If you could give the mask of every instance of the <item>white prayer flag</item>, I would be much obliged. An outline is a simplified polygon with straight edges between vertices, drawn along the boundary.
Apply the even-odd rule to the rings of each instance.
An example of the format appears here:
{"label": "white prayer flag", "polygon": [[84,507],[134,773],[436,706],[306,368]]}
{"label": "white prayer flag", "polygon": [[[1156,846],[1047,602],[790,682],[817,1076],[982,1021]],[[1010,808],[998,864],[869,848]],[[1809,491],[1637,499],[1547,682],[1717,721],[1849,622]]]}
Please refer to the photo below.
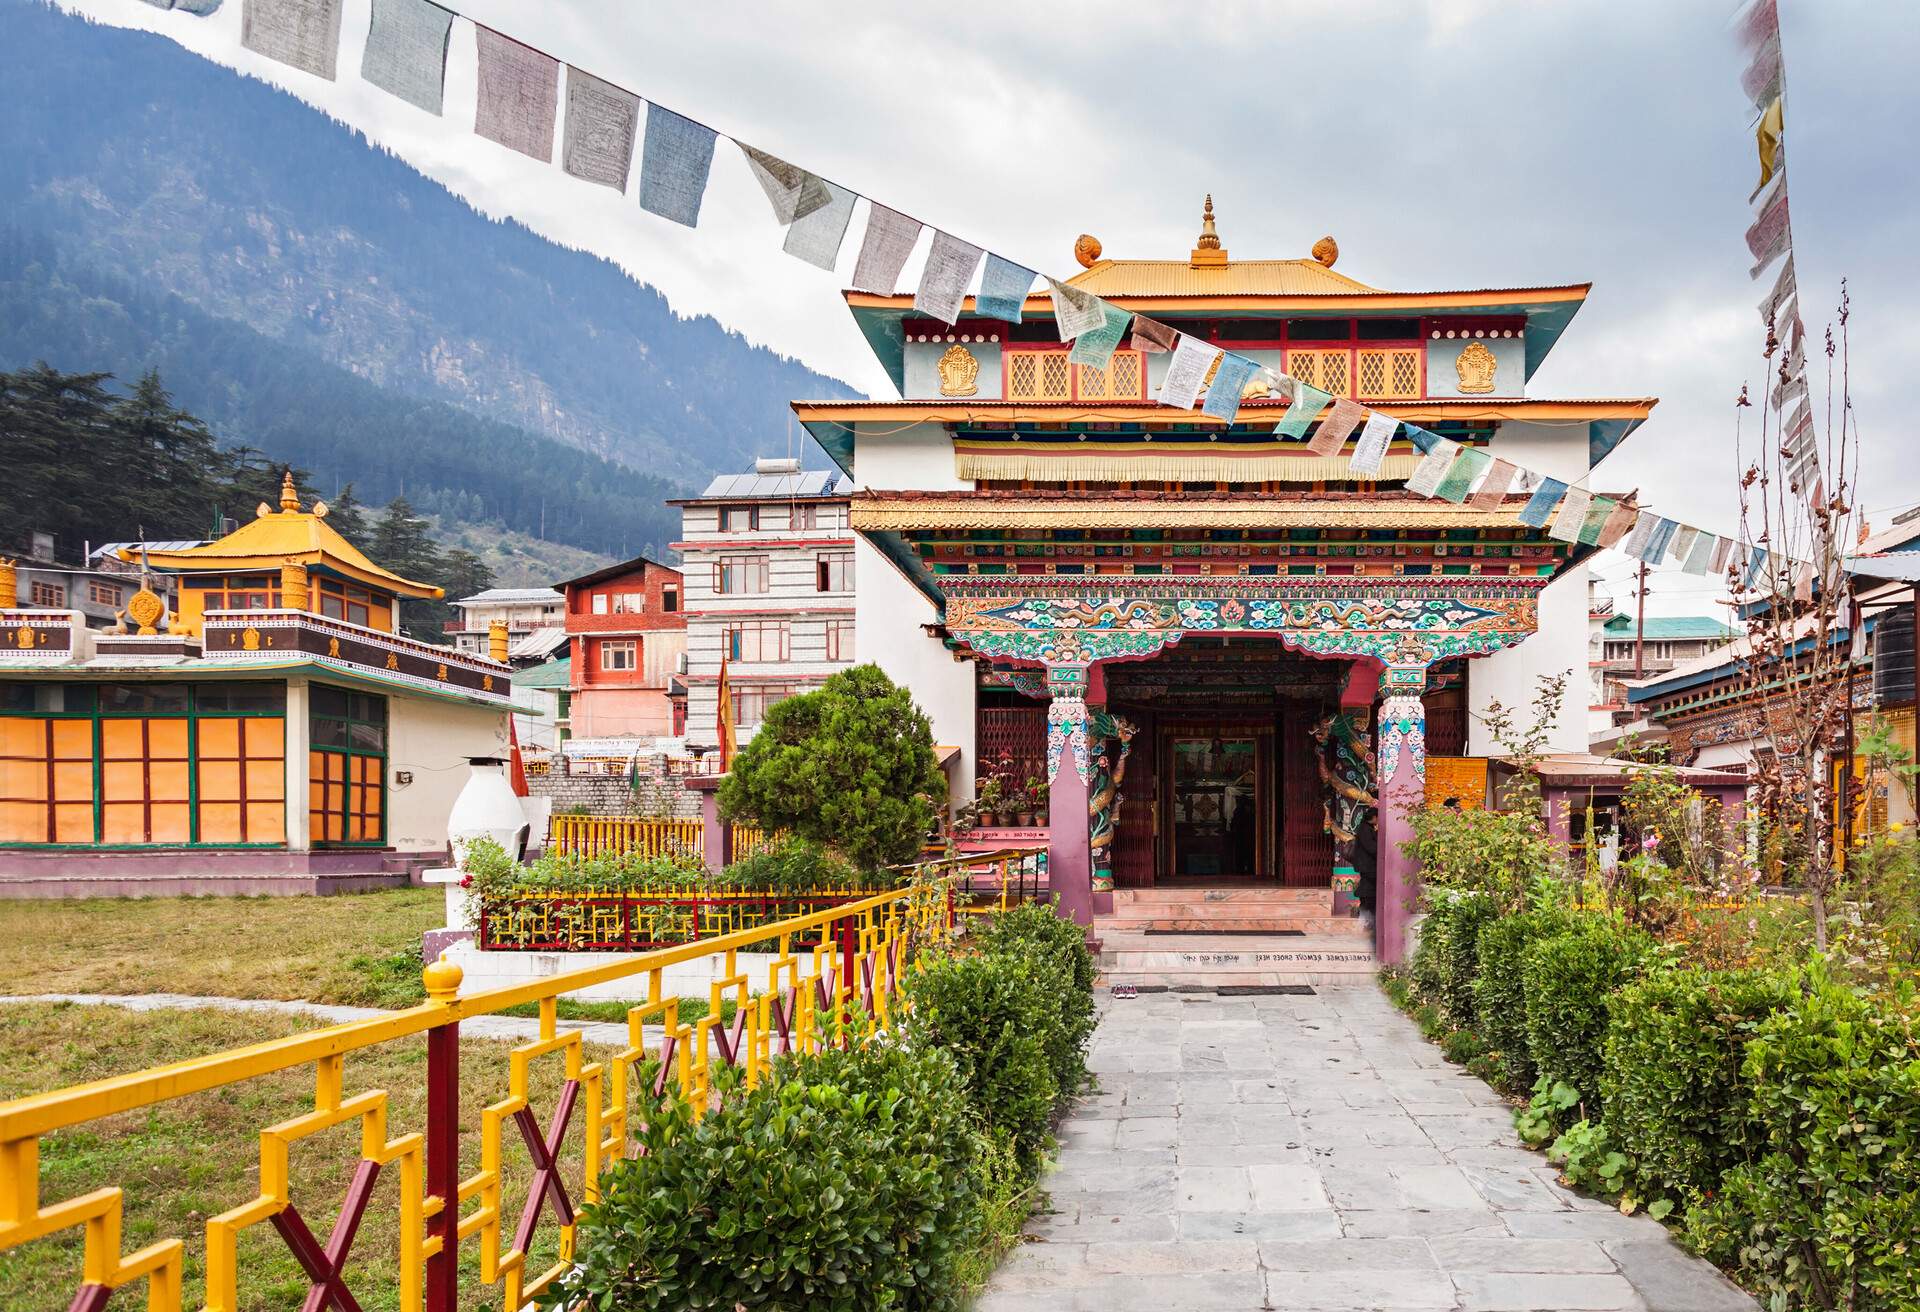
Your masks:
{"label": "white prayer flag", "polygon": [[914,309],[951,325],[955,322],[975,272],[984,258],[984,250],[943,232],[936,231],[924,268],[914,304]]}
{"label": "white prayer flag", "polygon": [[341,0],[244,0],[241,21],[241,41],[248,49],[329,80],[334,80],[341,25]]}
{"label": "white prayer flag", "polygon": [[1670,558],[1675,562],[1684,564],[1693,550],[1700,531],[1696,528],[1680,524],[1669,547]]}
{"label": "white prayer flag", "polygon": [[1390,442],[1400,422],[1389,415],[1375,411],[1370,412],[1350,462],[1350,472],[1362,475],[1377,474],[1383,463]]}
{"label": "white prayer flag", "polygon": [[1640,512],[1631,530],[1626,536],[1620,547],[1623,553],[1641,559],[1645,559],[1645,550],[1652,531],[1660,517],[1647,512]]}
{"label": "white prayer flag", "polygon": [[1448,439],[1441,438],[1429,449],[1406,483],[1407,489],[1425,497],[1434,496],[1442,480],[1462,450],[1461,444]]}
{"label": "white prayer flag", "polygon": [[896,291],[899,276],[923,227],[920,222],[876,202],[871,202],[866,231],[851,282],[853,289],[890,296]]}
{"label": "white prayer flag", "polygon": [[1070,341],[1081,334],[1103,327],[1106,321],[1103,303],[1096,295],[1066,285],[1049,278],[1047,280],[1059,334],[1061,341]]}
{"label": "white prayer flag", "polygon": [[1698,533],[1686,557],[1682,567],[1685,573],[1694,576],[1704,576],[1709,573],[1717,539],[1714,535],[1703,531]]}
{"label": "white prayer flag", "polygon": [[1209,371],[1221,354],[1220,349],[1183,333],[1170,359],[1158,398],[1161,404],[1180,409],[1190,410],[1195,408],[1198,395]]}
{"label": "white prayer flag", "polygon": [[1758,308],[1763,322],[1773,322],[1777,324],[1783,316],[1781,311],[1796,299],[1797,287],[1793,257],[1790,253],[1781,266],[1772,289],[1761,301]]}
{"label": "white prayer flag", "polygon": [[1549,530],[1549,536],[1560,541],[1573,543],[1579,540],[1583,525],[1592,502],[1592,494],[1586,490],[1569,487]]}

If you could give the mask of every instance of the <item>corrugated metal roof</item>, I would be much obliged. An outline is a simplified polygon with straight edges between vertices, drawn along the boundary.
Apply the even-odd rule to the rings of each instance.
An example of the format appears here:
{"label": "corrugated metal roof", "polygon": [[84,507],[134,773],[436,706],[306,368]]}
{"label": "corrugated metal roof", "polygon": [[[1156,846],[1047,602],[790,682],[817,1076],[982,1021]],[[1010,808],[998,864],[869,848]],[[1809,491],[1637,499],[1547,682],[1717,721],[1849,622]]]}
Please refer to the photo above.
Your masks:
{"label": "corrugated metal roof", "polygon": [[747,473],[716,476],[698,499],[774,499],[803,496],[824,496],[847,490],[842,484],[843,477],[838,471],[818,470],[775,474]]}
{"label": "corrugated metal roof", "polygon": [[1185,260],[1101,260],[1067,281],[1071,285],[1104,297],[1262,294],[1277,295],[1355,294],[1379,291],[1311,259],[1255,259],[1228,262],[1225,266],[1194,268]]}
{"label": "corrugated metal roof", "polygon": [[93,548],[89,556],[90,560],[108,556],[116,556],[123,548],[136,554],[144,547],[149,551],[182,551],[206,545],[208,540],[202,539],[187,540],[151,540],[146,542],[134,541],[110,542]]}
{"label": "corrugated metal roof", "polygon": [[492,588],[458,600],[455,604],[559,603],[565,599],[561,593],[549,587],[528,587],[524,588]]}
{"label": "corrugated metal roof", "polygon": [[517,687],[548,688],[566,689],[570,686],[571,670],[571,657],[565,657],[517,672],[512,676],[511,683]]}
{"label": "corrugated metal roof", "polygon": [[512,642],[508,649],[509,659],[522,659],[546,656],[567,642],[568,634],[562,626],[552,625],[532,630]]}
{"label": "corrugated metal roof", "polygon": [[[1645,622],[1644,637],[1649,640],[1673,640],[1700,639],[1724,642],[1736,636],[1739,631],[1720,621],[1706,616],[1648,616]],[[1632,637],[1636,632],[1635,616],[1620,614],[1608,621],[1604,627],[1609,637]]]}

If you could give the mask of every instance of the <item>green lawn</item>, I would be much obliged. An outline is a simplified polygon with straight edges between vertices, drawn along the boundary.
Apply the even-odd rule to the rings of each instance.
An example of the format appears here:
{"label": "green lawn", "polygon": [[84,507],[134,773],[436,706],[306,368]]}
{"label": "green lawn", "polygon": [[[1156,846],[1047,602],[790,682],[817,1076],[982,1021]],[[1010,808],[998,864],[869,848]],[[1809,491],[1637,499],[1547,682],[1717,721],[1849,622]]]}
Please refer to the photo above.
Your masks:
{"label": "green lawn", "polygon": [[396,1007],[421,1000],[418,957],[421,933],[443,923],[443,893],[436,888],[318,897],[19,900],[3,904],[8,933],[0,936],[0,987],[9,993],[174,993]]}
{"label": "green lawn", "polygon": [[[202,1307],[205,1219],[254,1197],[258,1181],[258,1132],[312,1108],[313,1070],[305,1066],[51,1135],[42,1141],[41,1201],[52,1202],[115,1183],[126,1189],[124,1252],[168,1236],[187,1241],[188,1262],[184,1307]],[[301,1018],[199,1011],[126,1012],[115,1008],[58,1004],[0,1006],[0,1100],[314,1028]],[[57,1312],[71,1301],[81,1268],[78,1230],[0,1254],[0,1308],[7,1312]],[[389,1133],[394,1136],[424,1128],[425,1042],[415,1037],[349,1056],[345,1068],[347,1094],[383,1087],[389,1094]],[[357,1156],[357,1128],[348,1125],[306,1141],[295,1151],[292,1197],[323,1243]],[[397,1171],[382,1176],[349,1262],[348,1281],[365,1309],[396,1308]],[[266,1310],[296,1306],[306,1289],[305,1279],[269,1223],[242,1235],[241,1308]],[[463,1177],[477,1169],[479,1110],[507,1093],[508,1044],[470,1041],[462,1049]],[[530,1176],[526,1150],[508,1126],[505,1242],[510,1242]],[[561,1077],[561,1059],[557,1053],[535,1064],[531,1104],[544,1127]],[[462,1245],[464,1306],[499,1307],[497,1291],[478,1286],[475,1239]],[[570,1196],[578,1201],[581,1107],[563,1153]],[[115,1294],[116,1307],[143,1306],[144,1287]],[[553,1228],[548,1223],[541,1269],[553,1260]],[[311,907],[335,899],[300,899]]]}

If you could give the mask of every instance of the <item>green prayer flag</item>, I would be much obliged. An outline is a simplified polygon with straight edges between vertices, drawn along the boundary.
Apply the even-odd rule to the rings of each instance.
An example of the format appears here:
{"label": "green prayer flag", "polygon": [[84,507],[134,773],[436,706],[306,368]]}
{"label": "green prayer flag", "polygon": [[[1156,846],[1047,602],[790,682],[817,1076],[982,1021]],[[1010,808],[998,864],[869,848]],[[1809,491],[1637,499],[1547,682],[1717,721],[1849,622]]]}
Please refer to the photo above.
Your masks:
{"label": "green prayer flag", "polygon": [[1293,397],[1282,420],[1275,430],[1277,436],[1298,438],[1304,436],[1308,427],[1332,399],[1329,393],[1295,380]]}
{"label": "green prayer flag", "polygon": [[1596,496],[1592,500],[1585,514],[1577,539],[1582,545],[1597,545],[1601,533],[1609,516],[1618,505],[1618,500],[1611,498]]}
{"label": "green prayer flag", "polygon": [[1465,446],[1435,490],[1435,497],[1459,504],[1464,502],[1473,485],[1493,459],[1485,450]]}
{"label": "green prayer flag", "polygon": [[1132,314],[1105,302],[1100,303],[1105,318],[1102,326],[1075,337],[1070,354],[1071,363],[1104,370],[1133,318]]}

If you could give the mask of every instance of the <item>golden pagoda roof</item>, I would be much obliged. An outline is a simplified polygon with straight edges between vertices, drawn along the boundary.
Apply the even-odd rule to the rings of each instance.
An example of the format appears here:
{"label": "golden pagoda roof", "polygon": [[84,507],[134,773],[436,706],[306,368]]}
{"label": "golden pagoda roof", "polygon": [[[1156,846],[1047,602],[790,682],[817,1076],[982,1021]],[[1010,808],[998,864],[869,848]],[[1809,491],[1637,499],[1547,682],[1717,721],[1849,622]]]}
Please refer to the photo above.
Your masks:
{"label": "golden pagoda roof", "polygon": [[1100,260],[1067,281],[1070,285],[1106,298],[1235,295],[1301,296],[1369,294],[1381,291],[1337,272],[1314,259],[1266,259],[1230,260],[1214,266],[1196,266],[1188,260]]}
{"label": "golden pagoda roof", "polygon": [[[148,551],[143,559],[156,568],[177,572],[235,571],[273,569],[289,563],[318,566],[347,578],[403,596],[421,598],[443,598],[442,587],[410,580],[379,566],[325,521],[325,504],[317,501],[311,510],[301,510],[290,472],[284,479],[277,512],[263,502],[258,517],[225,536],[208,544],[177,551]],[[128,561],[142,558],[138,554],[124,548],[119,554]]]}

